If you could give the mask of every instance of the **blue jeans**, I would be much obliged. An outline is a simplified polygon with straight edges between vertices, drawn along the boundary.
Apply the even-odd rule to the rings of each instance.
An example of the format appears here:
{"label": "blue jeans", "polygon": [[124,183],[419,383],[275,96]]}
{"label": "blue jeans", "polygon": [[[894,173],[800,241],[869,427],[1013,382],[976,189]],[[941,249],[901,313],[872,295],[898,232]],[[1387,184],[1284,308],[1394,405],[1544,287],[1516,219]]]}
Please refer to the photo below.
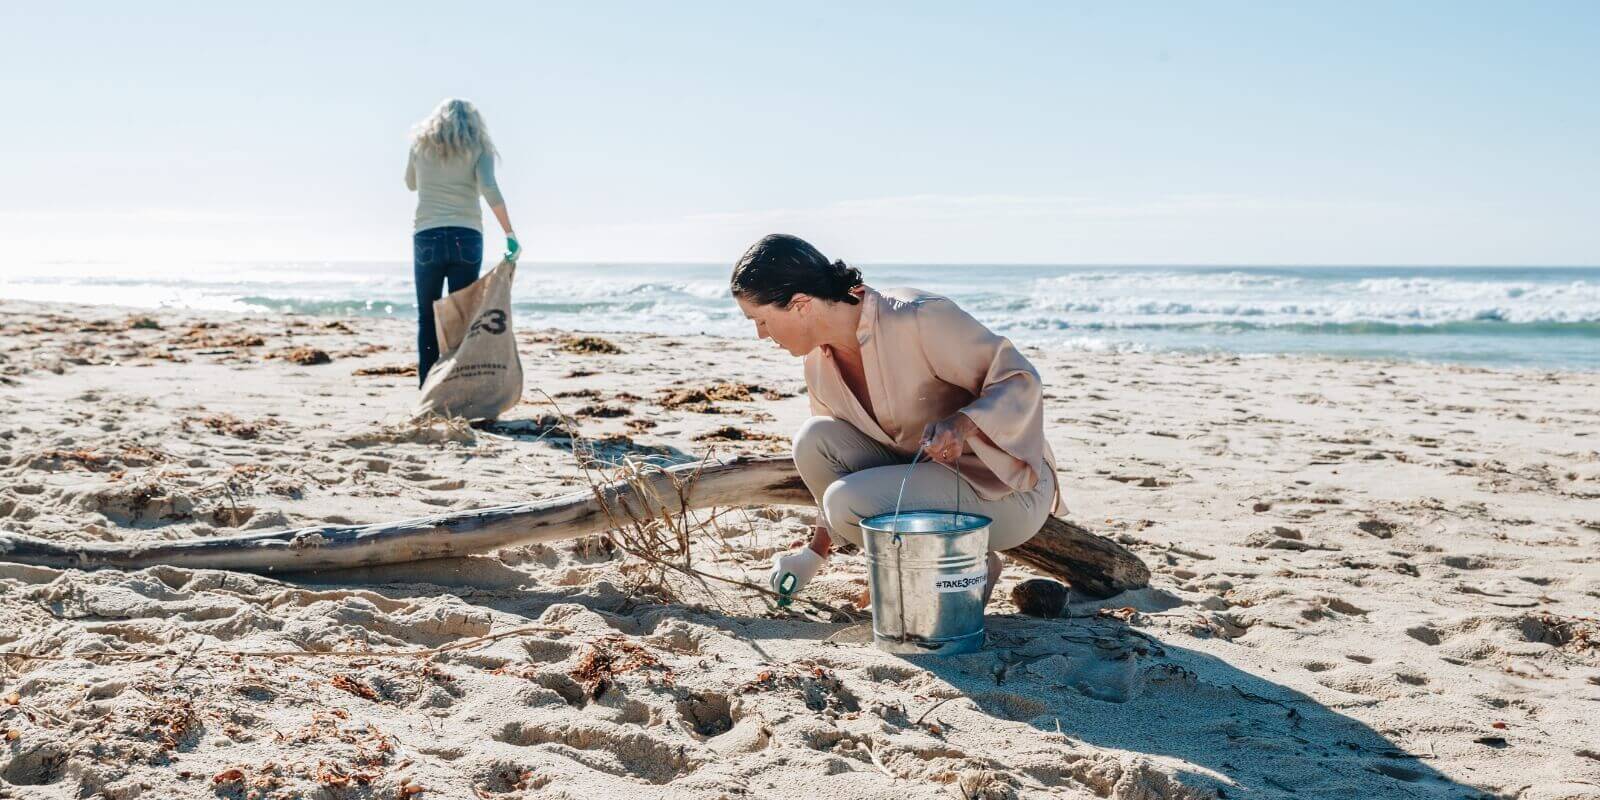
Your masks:
{"label": "blue jeans", "polygon": [[452,294],[473,283],[480,275],[483,253],[483,237],[479,231],[463,227],[438,227],[414,233],[414,267],[418,312],[418,364],[419,386],[440,356],[432,303],[442,297],[446,281]]}

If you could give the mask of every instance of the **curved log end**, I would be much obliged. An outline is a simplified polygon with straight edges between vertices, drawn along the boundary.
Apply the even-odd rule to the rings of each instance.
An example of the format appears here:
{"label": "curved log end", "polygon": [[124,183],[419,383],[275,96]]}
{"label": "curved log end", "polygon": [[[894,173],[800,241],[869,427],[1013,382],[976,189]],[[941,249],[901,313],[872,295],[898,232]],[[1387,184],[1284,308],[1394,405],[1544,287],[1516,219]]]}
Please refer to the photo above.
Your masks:
{"label": "curved log end", "polygon": [[1038,534],[1017,548],[1006,551],[1006,555],[1067,583],[1077,592],[1096,598],[1112,597],[1120,592],[1147,587],[1151,573],[1139,557],[1123,546],[1073,523],[1052,516],[1048,518]]}

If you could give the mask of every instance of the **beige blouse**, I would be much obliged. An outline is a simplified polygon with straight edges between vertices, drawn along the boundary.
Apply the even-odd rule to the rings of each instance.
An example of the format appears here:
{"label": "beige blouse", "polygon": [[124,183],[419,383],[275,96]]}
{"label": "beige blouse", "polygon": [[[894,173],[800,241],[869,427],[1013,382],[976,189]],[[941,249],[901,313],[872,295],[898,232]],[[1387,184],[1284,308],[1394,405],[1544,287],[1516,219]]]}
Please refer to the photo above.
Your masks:
{"label": "beige blouse", "polygon": [[[804,356],[804,368],[812,414],[844,420],[879,442],[909,457],[917,452],[925,426],[960,411],[973,420],[978,431],[968,439],[959,461],[960,471],[981,497],[991,500],[1034,489],[1043,470],[1054,470],[1055,458],[1043,434],[1042,384],[1038,372],[1008,339],[994,334],[948,299],[913,289],[865,290],[858,332],[870,403],[877,416],[868,413],[845,383],[831,347],[823,346]],[[1059,490],[1052,507],[1059,506]]]}

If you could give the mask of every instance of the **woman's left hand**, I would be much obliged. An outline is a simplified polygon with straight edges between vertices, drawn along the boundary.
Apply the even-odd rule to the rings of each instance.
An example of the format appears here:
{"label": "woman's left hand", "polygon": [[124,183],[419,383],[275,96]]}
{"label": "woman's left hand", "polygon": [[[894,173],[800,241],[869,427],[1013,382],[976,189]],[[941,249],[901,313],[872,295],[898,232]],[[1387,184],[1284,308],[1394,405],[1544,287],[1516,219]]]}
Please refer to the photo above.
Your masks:
{"label": "woman's left hand", "polygon": [[928,424],[923,431],[922,443],[925,453],[930,459],[948,466],[953,466],[963,451],[965,442],[976,430],[976,424],[964,414],[959,412],[944,419]]}

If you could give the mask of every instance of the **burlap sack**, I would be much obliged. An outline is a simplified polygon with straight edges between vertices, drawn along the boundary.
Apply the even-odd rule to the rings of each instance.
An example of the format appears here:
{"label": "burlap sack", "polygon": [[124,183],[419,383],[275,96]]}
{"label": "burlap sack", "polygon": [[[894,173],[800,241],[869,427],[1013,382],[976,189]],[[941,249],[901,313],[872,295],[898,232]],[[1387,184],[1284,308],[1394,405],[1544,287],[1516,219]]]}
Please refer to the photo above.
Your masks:
{"label": "burlap sack", "polygon": [[519,402],[523,383],[523,372],[512,327],[511,292],[516,263],[503,260],[492,271],[464,289],[445,296],[433,304],[441,357],[428,374],[415,414],[419,416],[430,414],[463,417],[474,420],[493,419]]}

